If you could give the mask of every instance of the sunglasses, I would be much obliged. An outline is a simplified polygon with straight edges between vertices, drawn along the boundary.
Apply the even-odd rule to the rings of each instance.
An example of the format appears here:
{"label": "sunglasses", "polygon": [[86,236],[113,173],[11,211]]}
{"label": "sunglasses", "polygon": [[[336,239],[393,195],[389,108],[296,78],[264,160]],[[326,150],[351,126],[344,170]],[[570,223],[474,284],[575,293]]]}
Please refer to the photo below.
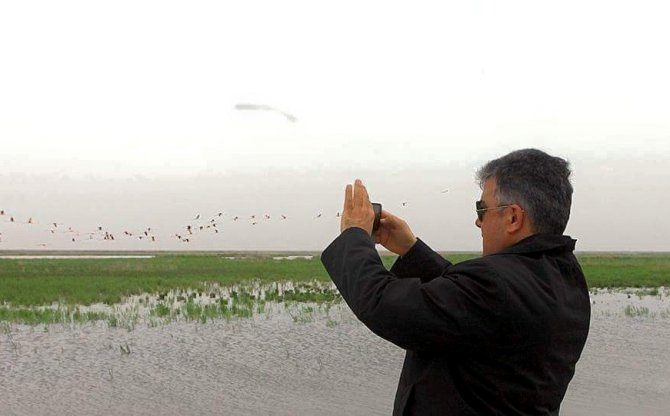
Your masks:
{"label": "sunglasses", "polygon": [[477,202],[476,200],[476,211],[478,219],[481,222],[483,219],[485,212],[489,210],[501,208],[504,208],[512,206],[512,204],[506,205],[501,205],[493,207],[487,208],[482,200],[478,200]]}

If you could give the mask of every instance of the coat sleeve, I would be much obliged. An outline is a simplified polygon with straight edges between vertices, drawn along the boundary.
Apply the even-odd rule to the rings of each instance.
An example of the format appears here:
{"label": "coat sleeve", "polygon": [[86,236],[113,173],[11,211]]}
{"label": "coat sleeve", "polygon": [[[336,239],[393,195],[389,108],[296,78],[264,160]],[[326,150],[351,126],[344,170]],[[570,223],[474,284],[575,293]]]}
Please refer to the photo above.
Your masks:
{"label": "coat sleeve", "polygon": [[385,269],[371,239],[363,229],[352,228],[346,230],[328,246],[321,256],[322,262],[347,304],[362,323],[379,336],[405,349],[419,351],[424,350],[482,348],[493,339],[498,330],[505,299],[505,289],[501,282],[484,263],[470,262],[464,266],[459,265],[446,268],[442,275],[425,282],[418,278],[398,278],[391,272]]}
{"label": "coat sleeve", "polygon": [[438,276],[442,275],[445,269],[452,264],[427,246],[421,239],[417,239],[416,243],[412,247],[404,256],[398,258],[390,270],[394,275],[400,278],[410,277],[415,278],[420,278],[422,282],[427,282]]}

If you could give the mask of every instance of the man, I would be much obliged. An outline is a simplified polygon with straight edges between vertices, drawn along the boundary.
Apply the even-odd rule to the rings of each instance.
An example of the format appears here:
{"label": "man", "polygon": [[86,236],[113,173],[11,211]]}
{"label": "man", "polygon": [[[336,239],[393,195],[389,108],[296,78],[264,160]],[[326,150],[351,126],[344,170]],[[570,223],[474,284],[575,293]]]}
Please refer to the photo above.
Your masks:
{"label": "man", "polygon": [[[483,257],[455,264],[450,263],[416,238],[405,221],[383,210],[379,230],[371,239],[374,214],[365,188],[360,180],[346,187],[340,234],[321,255],[322,262],[350,308],[365,325],[379,336],[407,350],[394,404],[393,415],[556,415],[587,337],[590,317],[590,301],[583,273],[573,253],[575,240],[563,235],[569,216],[572,193],[569,164],[564,160],[534,149],[524,149],[486,163],[477,173],[483,195],[476,205],[477,221],[483,240]],[[400,256],[389,271],[385,269],[375,247],[375,241]]]}

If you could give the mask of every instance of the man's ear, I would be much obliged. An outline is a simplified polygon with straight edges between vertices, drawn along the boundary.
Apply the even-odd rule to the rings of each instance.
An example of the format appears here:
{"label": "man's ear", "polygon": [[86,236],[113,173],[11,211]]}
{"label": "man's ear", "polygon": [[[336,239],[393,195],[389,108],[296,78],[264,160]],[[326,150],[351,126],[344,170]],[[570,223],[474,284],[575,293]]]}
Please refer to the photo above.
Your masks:
{"label": "man's ear", "polygon": [[520,230],[524,227],[524,222],[527,221],[526,213],[521,208],[521,207],[515,204],[510,207],[510,213],[508,219],[508,231],[512,233],[516,232]]}

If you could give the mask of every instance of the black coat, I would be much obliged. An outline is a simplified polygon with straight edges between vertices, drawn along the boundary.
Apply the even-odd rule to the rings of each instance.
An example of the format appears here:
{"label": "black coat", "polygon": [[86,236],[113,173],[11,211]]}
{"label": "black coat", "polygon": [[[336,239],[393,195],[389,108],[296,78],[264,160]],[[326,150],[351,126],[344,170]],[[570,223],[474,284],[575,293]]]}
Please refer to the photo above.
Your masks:
{"label": "black coat", "polygon": [[397,260],[389,272],[385,269],[371,239],[362,228],[349,228],[336,238],[322,254],[321,260],[346,302],[358,318],[377,335],[407,350],[394,404],[393,415],[556,415],[588,335],[590,316],[590,300],[583,273],[573,253],[576,241],[566,236],[538,234],[525,239],[504,251],[453,265],[419,240],[406,255]]}

